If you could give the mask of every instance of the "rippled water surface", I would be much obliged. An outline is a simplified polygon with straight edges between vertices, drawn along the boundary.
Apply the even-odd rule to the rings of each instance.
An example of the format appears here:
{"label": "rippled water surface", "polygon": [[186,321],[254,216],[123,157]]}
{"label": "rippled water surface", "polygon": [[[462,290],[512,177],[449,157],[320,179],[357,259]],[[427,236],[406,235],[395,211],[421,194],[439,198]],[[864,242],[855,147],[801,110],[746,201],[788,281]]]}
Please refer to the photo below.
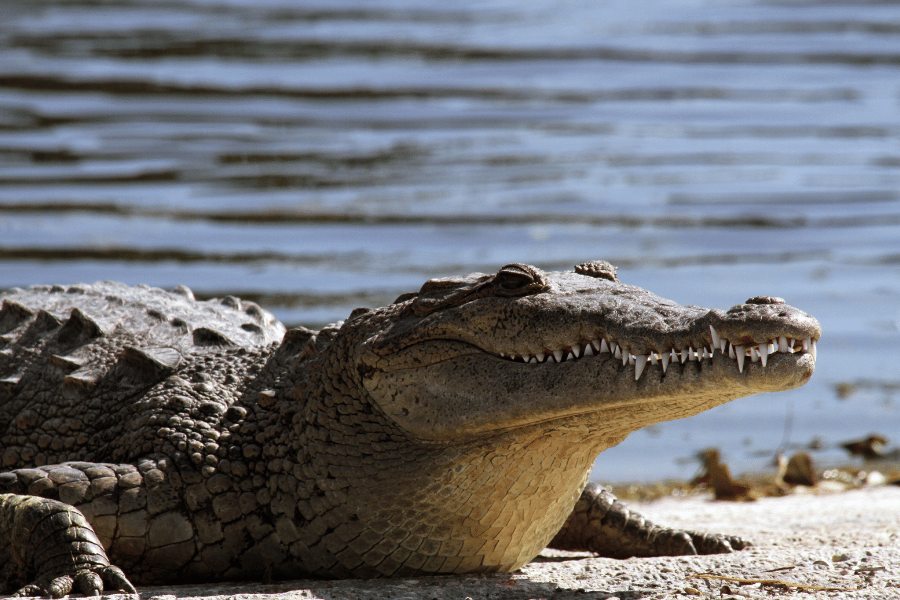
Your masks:
{"label": "rippled water surface", "polygon": [[[256,300],[289,324],[320,325],[343,318],[357,305],[382,305],[433,276],[493,271],[511,261],[559,270],[598,257],[620,265],[620,279],[685,304],[725,308],[756,295],[777,295],[820,318],[824,331],[815,378],[799,391],[742,399],[694,418],[642,430],[600,458],[595,475],[610,481],[693,475],[697,467],[685,459],[705,446],[719,446],[735,471],[762,469],[780,444],[803,445],[818,436],[826,449],[814,455],[823,462],[839,458],[835,443],[877,431],[900,441],[900,331],[900,5],[893,2],[742,2],[689,0],[517,2],[305,2],[270,0],[22,1],[5,1],[0,26],[0,287],[110,279],[170,288],[185,283],[201,297],[233,294]],[[835,385],[849,382],[854,393],[839,399]]]}

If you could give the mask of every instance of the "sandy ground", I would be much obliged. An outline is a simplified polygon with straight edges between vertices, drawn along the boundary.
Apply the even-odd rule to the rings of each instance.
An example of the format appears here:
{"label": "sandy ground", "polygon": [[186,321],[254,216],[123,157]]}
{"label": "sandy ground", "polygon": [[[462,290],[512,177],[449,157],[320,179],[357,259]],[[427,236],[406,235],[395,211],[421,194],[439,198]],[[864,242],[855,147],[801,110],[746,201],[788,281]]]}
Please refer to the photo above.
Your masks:
{"label": "sandy ground", "polygon": [[552,599],[557,600],[667,598],[791,598],[896,598],[900,599],[900,486],[886,486],[828,495],[799,495],[735,504],[697,498],[665,500],[634,506],[661,524],[737,534],[753,540],[754,548],[727,555],[616,560],[548,551],[517,573],[492,576],[427,577],[395,580],[291,581],[268,585],[252,584],[209,584],[201,586],[145,587],[138,589],[143,599],[174,600],[182,598],[285,600],[313,599],[504,600]]}

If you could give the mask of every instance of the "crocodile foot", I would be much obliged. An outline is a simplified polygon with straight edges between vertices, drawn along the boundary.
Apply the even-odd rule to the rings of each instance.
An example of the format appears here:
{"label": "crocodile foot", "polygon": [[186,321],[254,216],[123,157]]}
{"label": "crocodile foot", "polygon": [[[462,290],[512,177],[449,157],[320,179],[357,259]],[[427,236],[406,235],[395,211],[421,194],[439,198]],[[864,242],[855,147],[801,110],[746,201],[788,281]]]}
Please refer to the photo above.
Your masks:
{"label": "crocodile foot", "polygon": [[46,573],[39,575],[35,581],[19,589],[13,596],[18,597],[44,597],[59,598],[69,595],[74,589],[88,596],[100,596],[104,590],[104,581],[112,589],[118,589],[130,594],[136,594],[136,591],[123,572],[117,567],[109,565],[105,567],[96,567],[77,569],[67,569],[71,573],[59,574],[66,569],[57,569],[55,573]]}
{"label": "crocodile foot", "polygon": [[0,581],[20,584],[25,581],[31,581],[14,592],[16,596],[49,596],[55,598],[63,597],[76,590],[86,595],[101,595],[105,586],[131,593],[137,592],[120,568],[112,565],[92,528],[80,511],[69,505],[51,499],[3,493],[0,497],[0,545],[5,545],[11,555],[5,565],[0,566]]}
{"label": "crocodile foot", "polygon": [[550,548],[577,551],[589,551],[605,557],[618,558],[728,553],[751,546],[750,542],[735,536],[709,534],[677,530],[655,525],[642,516],[630,510],[611,493],[598,485],[589,485],[584,491],[573,511],[560,531],[549,544]]}

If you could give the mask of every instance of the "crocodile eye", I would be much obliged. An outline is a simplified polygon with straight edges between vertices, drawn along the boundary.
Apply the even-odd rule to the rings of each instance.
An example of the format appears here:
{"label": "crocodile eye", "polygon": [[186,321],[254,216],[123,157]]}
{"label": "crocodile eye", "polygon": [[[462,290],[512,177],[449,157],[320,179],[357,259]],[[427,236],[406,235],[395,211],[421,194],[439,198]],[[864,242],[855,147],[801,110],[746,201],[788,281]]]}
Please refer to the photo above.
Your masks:
{"label": "crocodile eye", "polygon": [[503,267],[494,278],[493,283],[496,292],[501,295],[523,295],[543,290],[546,286],[542,272],[534,267],[528,265],[514,264]]}
{"label": "crocodile eye", "polygon": [[500,271],[495,279],[495,284],[501,289],[505,291],[514,291],[532,284],[533,280],[528,274],[512,272],[513,271]]}

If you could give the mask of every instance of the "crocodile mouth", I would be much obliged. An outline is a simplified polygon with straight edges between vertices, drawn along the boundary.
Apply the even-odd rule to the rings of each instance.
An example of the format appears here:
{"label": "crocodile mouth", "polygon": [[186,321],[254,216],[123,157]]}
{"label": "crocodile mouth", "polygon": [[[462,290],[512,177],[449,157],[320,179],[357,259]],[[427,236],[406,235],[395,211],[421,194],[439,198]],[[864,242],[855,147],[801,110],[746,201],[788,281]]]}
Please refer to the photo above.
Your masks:
{"label": "crocodile mouth", "polygon": [[[633,431],[653,422],[690,416],[728,401],[752,394],[792,389],[806,382],[814,371],[817,332],[806,338],[779,336],[760,343],[737,344],[709,328],[705,335],[685,335],[687,348],[672,348],[635,355],[624,340],[614,344],[605,336],[531,354],[510,354],[497,348],[478,346],[471,341],[445,337],[419,341],[384,357],[368,351],[369,367],[360,370],[365,386],[380,409],[404,429],[427,441],[454,439],[582,416],[596,426],[595,420],[622,419],[622,431]],[[735,338],[742,334],[729,332]]]}
{"label": "crocodile mouth", "polygon": [[734,343],[722,336],[710,325],[710,339],[700,344],[649,352],[645,354],[632,354],[627,347],[601,336],[551,350],[547,349],[533,353],[511,354],[501,352],[497,355],[506,361],[532,364],[549,363],[561,363],[604,354],[622,361],[622,366],[630,365],[634,366],[634,379],[639,380],[647,365],[660,365],[664,375],[670,364],[697,361],[712,360],[718,352],[721,357],[726,356],[736,363],[739,373],[743,373],[745,362],[760,363],[765,368],[771,354],[784,354],[809,353],[815,363],[817,352],[817,339],[809,337],[803,339],[784,336],[769,339],[761,343]]}

